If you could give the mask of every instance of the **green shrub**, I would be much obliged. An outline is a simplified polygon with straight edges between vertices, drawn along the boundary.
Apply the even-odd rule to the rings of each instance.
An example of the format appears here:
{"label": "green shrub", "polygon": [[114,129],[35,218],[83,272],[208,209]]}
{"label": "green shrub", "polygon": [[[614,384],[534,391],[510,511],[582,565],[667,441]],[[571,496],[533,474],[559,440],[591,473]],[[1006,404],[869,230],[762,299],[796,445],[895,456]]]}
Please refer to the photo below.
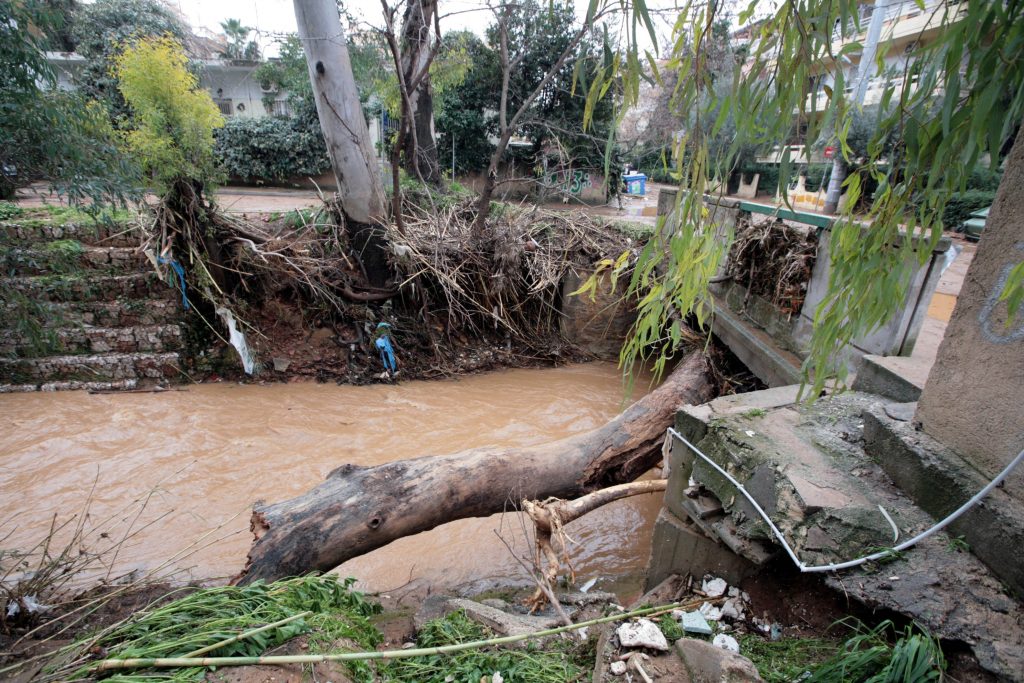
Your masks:
{"label": "green shrub", "polygon": [[769,164],[749,163],[742,166],[738,172],[744,175],[749,181],[755,173],[760,174],[758,189],[758,194],[764,194],[773,196],[777,193],[779,180],[779,164]]}
{"label": "green shrub", "polygon": [[20,217],[25,210],[13,203],[8,201],[0,201],[0,220],[7,220]]}
{"label": "green shrub", "polygon": [[832,164],[810,164],[803,171],[806,175],[806,180],[805,187],[810,192],[815,192],[826,187],[831,176]]}
{"label": "green shrub", "polygon": [[224,127],[216,132],[215,154],[220,165],[229,175],[248,181],[262,181],[277,182],[298,176],[316,176],[329,169],[330,165],[322,135],[318,127],[314,128],[297,118],[266,118],[253,119],[233,118],[228,120]]}
{"label": "green shrub", "polygon": [[995,197],[995,191],[975,190],[969,190],[962,193],[955,193],[948,201],[943,212],[942,222],[945,230],[956,230],[973,212],[991,205]]}
{"label": "green shrub", "polygon": [[129,151],[140,161],[143,170],[151,179],[158,192],[163,192],[182,179],[206,181],[216,177],[213,158],[214,130],[223,125],[224,119],[208,92],[200,87],[197,77],[188,70],[188,59],[181,44],[169,36],[158,38],[142,38],[126,45],[114,61],[113,71],[120,91],[131,111],[129,126],[124,135]]}
{"label": "green shrub", "polygon": [[996,192],[1002,179],[1002,171],[978,167],[972,171],[967,181],[966,190],[978,190]]}

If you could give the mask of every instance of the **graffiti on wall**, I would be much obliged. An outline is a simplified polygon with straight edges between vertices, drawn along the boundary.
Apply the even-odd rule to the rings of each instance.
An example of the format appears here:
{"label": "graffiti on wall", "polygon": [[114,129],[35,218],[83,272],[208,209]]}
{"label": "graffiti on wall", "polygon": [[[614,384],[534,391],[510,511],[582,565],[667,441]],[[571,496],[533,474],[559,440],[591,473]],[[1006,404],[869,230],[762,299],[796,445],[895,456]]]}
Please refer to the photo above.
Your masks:
{"label": "graffiti on wall", "polygon": [[577,170],[560,170],[548,174],[546,181],[548,186],[557,191],[573,195],[580,195],[584,190],[595,186],[595,180],[593,175],[584,170],[575,169]]}
{"label": "graffiti on wall", "polygon": [[[1024,339],[1024,313],[1019,313],[1016,327],[994,322],[993,316],[1011,272],[1016,264],[1012,263],[1005,266],[979,314],[979,321],[982,333],[988,342],[999,344],[1005,344]],[[1015,245],[1015,249],[1024,251],[1024,241]]]}

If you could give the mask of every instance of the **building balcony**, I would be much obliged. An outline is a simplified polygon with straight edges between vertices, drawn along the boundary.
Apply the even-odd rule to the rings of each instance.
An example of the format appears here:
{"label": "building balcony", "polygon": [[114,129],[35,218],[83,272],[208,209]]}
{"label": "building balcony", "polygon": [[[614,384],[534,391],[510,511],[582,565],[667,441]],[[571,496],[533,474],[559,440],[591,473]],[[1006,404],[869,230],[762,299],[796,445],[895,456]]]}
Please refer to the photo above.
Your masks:
{"label": "building balcony", "polygon": [[[914,0],[904,0],[894,3],[886,9],[886,17],[880,40],[882,44],[909,42],[928,39],[936,34],[944,26],[961,20],[966,12],[965,4],[957,0],[926,0],[923,10]],[[874,5],[864,3],[861,7],[859,26],[861,32],[854,34],[849,30],[844,33],[838,25],[833,34],[833,49],[837,50],[844,44],[856,41],[863,42],[874,11]]]}

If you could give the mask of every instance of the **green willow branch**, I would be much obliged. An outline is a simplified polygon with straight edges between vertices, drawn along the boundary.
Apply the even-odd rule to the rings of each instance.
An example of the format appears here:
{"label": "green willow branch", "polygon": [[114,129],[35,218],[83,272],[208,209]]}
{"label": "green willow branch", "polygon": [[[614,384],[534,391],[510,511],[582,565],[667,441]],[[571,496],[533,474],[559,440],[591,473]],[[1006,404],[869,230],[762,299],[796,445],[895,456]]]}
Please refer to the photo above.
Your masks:
{"label": "green willow branch", "polygon": [[[846,92],[843,63],[860,52],[860,0],[787,0],[765,19],[751,26],[750,55],[737,54],[729,83],[713,71],[704,27],[724,18],[724,3],[694,0],[682,6],[675,25],[668,66],[680,75],[672,103],[683,131],[676,140],[673,160],[681,196],[671,218],[659,222],[652,243],[638,255],[627,296],[639,302],[639,318],[619,358],[627,371],[652,356],[660,367],[677,346],[652,344],[672,322],[695,314],[702,324],[713,302],[706,286],[718,263],[708,242],[715,229],[702,199],[713,177],[727,181],[742,148],[782,149],[778,188],[784,200],[794,162],[789,145],[803,144],[805,161],[813,150],[832,143],[841,151],[851,170],[843,185],[845,201],[828,236],[830,269],[828,292],[813,313],[813,330],[803,374],[808,396],[817,396],[827,383],[842,389],[848,370],[841,353],[846,346],[884,326],[902,306],[914,272],[929,259],[943,234],[942,213],[951,195],[964,190],[970,173],[987,158],[991,168],[999,165],[1003,148],[1024,117],[1024,0],[964,0],[927,9],[919,3],[930,25],[941,27],[935,38],[912,45],[902,79],[881,81],[876,128],[864,152],[854,152],[849,140],[852,119],[864,111]],[[1024,299],[1024,267],[1017,267],[1001,295],[1013,313]],[[637,60],[618,59],[621,70],[601,75],[635,83],[641,75],[627,72]],[[830,74],[834,80],[821,110],[813,83]],[[727,119],[734,122],[731,141],[716,148],[710,144]],[[620,113],[638,104],[632,88],[621,89]],[[755,0],[740,14],[739,24],[749,23],[758,4]],[[731,235],[716,236],[722,250],[728,249]],[[716,81],[725,87],[706,88]],[[715,120],[710,130],[702,123]]]}
{"label": "green willow branch", "polygon": [[188,657],[108,659],[97,662],[93,667],[96,672],[117,669],[158,668],[208,667],[286,664],[311,664],[336,661],[386,660],[447,654],[496,645],[506,644],[555,635],[599,624],[625,620],[630,618],[663,613],[675,609],[688,609],[698,606],[707,600],[702,599],[688,602],[679,602],[653,607],[644,608],[569,625],[528,633],[467,642],[458,644],[426,648],[325,654],[242,657],[213,657],[197,659]]}

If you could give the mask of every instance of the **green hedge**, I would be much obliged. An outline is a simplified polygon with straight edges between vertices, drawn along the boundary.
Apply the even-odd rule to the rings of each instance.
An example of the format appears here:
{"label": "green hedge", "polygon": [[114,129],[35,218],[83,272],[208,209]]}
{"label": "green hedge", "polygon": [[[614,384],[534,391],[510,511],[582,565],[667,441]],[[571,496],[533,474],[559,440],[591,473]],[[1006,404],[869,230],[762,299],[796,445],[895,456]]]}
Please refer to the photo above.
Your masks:
{"label": "green hedge", "polygon": [[737,185],[739,180],[738,176],[741,174],[750,180],[755,173],[760,174],[758,189],[758,194],[769,195],[774,196],[778,189],[779,165],[775,164],[765,164],[751,163],[743,165],[735,175]]}
{"label": "green hedge", "polygon": [[968,179],[966,188],[968,191],[973,190],[990,191],[995,193],[1002,179],[1002,171],[998,170],[992,170],[979,167],[972,171]]}
{"label": "green hedge", "polygon": [[802,169],[807,177],[805,187],[810,192],[815,192],[827,184],[831,176],[832,164],[811,164]]}
{"label": "green hedge", "polygon": [[956,230],[973,212],[991,205],[995,197],[995,192],[986,190],[968,190],[967,192],[954,194],[948,201],[943,212],[942,220],[945,230]]}
{"label": "green hedge", "polygon": [[229,175],[248,181],[279,182],[297,176],[315,176],[331,169],[324,141],[318,125],[314,128],[302,118],[229,118],[224,127],[216,131],[215,153],[221,166]]}

